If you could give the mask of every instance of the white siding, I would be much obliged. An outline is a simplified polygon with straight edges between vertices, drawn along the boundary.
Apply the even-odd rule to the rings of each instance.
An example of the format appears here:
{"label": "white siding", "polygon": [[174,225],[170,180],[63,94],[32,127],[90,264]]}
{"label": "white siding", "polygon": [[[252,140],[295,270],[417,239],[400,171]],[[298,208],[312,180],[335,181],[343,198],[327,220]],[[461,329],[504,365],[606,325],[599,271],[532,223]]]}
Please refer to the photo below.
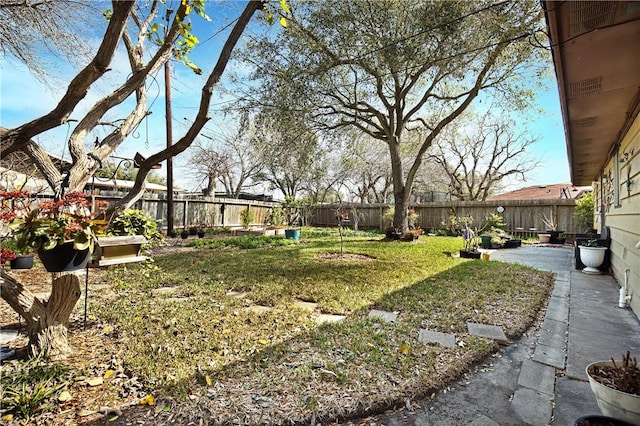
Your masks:
{"label": "white siding", "polygon": [[[612,242],[611,246],[612,264],[613,273],[618,282],[622,287],[625,279],[625,271],[628,271],[628,279],[632,295],[631,306],[636,314],[640,316],[640,248],[635,248],[640,242],[640,118],[637,118],[622,142],[617,152],[612,155],[605,167],[603,175],[608,179],[601,180],[601,184],[594,188],[598,205],[602,201],[601,192],[601,185],[604,192],[604,207],[606,215],[605,224],[610,228]],[[619,196],[619,206],[615,203]]]}

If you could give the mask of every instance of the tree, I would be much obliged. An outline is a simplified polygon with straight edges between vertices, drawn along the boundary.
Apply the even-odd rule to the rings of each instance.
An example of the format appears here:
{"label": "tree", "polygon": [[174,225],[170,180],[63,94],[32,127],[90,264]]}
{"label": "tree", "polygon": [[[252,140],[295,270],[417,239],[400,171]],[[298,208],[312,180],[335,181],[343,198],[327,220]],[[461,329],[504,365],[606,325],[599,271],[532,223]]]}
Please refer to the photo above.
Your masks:
{"label": "tree", "polygon": [[[167,12],[168,27],[163,38],[159,38],[159,25],[153,21],[159,10],[160,2],[153,0],[145,11],[145,17],[132,1],[115,1],[106,15],[108,22],[103,38],[93,58],[70,82],[67,91],[51,112],[12,129],[0,129],[2,140],[0,157],[20,150],[27,154],[57,194],[62,195],[62,182],[68,182],[69,190],[81,190],[93,174],[148,114],[146,80],[150,75],[173,56],[198,72],[203,72],[188,60],[188,52],[196,44],[190,31],[189,13],[194,11],[204,16],[204,0],[182,1],[175,12]],[[223,45],[219,58],[204,84],[197,114],[185,135],[170,147],[152,155],[142,162],[133,188],[119,203],[120,210],[133,204],[142,194],[146,177],[153,166],[184,151],[192,143],[207,121],[210,101],[229,60],[231,53],[254,13],[262,7],[261,2],[248,2]],[[76,124],[67,141],[73,163],[65,179],[41,146],[33,140],[35,136],[68,122],[70,114],[87,93],[90,87],[106,74],[116,49],[122,40],[125,47],[132,71],[120,86],[96,102]],[[35,296],[22,286],[3,276],[0,282],[2,298],[11,305],[27,312]],[[72,284],[55,289],[55,296],[44,303],[52,313],[78,300],[79,288],[77,275]],[[55,318],[64,327],[58,328],[39,343],[45,355],[59,342],[66,342],[66,318]],[[130,110],[124,114],[124,118],[110,122],[101,121],[106,114],[123,103],[133,95],[135,99]],[[113,129],[103,139],[93,143],[93,131],[104,124]],[[145,52],[145,43],[150,35],[158,48],[153,52]],[[137,30],[136,34],[128,32],[127,22]]]}
{"label": "tree", "polygon": [[313,174],[314,164],[317,164],[322,153],[317,135],[302,122],[289,115],[278,116],[264,114],[258,120],[258,135],[256,139],[256,148],[260,156],[260,160],[264,167],[262,171],[256,175],[256,179],[268,182],[275,188],[282,192],[285,197],[294,200],[306,188],[306,184]]}
{"label": "tree", "polygon": [[[286,105],[300,117],[304,115],[322,127],[330,129],[355,128],[386,144],[392,172],[395,209],[394,226],[407,230],[407,212],[413,183],[428,149],[444,129],[453,123],[483,93],[500,98],[505,108],[523,108],[532,95],[522,85],[524,73],[529,81],[535,81],[536,60],[544,53],[527,41],[540,28],[542,15],[538,2],[532,1],[491,3],[479,2],[424,1],[420,2],[360,0],[344,2],[293,2],[286,35],[255,39],[241,57],[256,67],[252,78],[262,82],[246,98],[248,104],[271,105],[274,109]],[[405,168],[401,149],[407,141],[407,129],[421,127],[426,131]]]}
{"label": "tree", "polygon": [[527,155],[527,149],[537,141],[522,131],[518,131],[514,121],[505,117],[495,118],[486,113],[480,120],[468,122],[468,126],[451,127],[444,131],[430,150],[429,159],[438,165],[443,177],[449,188],[449,193],[458,200],[483,201],[496,190],[505,177],[514,176],[524,180],[525,174],[538,166],[539,162],[535,161]]}
{"label": "tree", "polygon": [[99,18],[96,18],[95,10],[90,2],[84,2],[73,0],[44,0],[36,1],[14,0],[0,0],[0,53],[2,57],[8,59],[12,58],[26,65],[35,77],[47,83],[52,74],[52,61],[46,59],[46,53],[61,57],[73,64],[78,64],[89,57],[89,47],[86,40],[90,39],[89,32]]}

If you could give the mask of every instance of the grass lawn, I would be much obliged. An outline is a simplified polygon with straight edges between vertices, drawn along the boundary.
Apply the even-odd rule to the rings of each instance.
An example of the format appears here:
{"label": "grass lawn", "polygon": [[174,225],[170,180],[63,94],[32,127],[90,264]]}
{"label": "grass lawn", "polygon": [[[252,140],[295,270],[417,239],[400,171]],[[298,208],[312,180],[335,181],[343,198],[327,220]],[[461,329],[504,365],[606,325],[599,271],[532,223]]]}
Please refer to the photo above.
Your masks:
{"label": "grass lawn", "polygon": [[[344,242],[345,257],[327,255],[341,251],[337,231],[303,231],[300,243],[276,240],[264,247],[259,237],[243,237],[253,249],[230,247],[212,239],[192,240],[199,248],[155,256],[156,271],[135,266],[108,272],[107,282],[116,296],[90,305],[101,353],[110,359],[91,371],[106,377],[103,387],[111,390],[109,406],[122,405],[123,401],[137,401],[143,393],[155,396],[155,406],[133,406],[128,412],[143,416],[184,424],[203,418],[212,423],[271,423],[329,421],[354,414],[362,415],[436,392],[498,347],[493,342],[468,335],[465,325],[469,321],[502,326],[509,338],[517,337],[530,325],[545,302],[553,282],[553,274],[515,265],[453,258],[446,254],[462,248],[461,238],[422,236],[417,243],[383,242],[380,234],[350,233]],[[420,328],[455,334],[458,347],[448,348],[418,342]],[[371,308],[399,313],[396,323],[389,323],[366,316]],[[342,322],[318,324],[320,314],[344,315]],[[135,377],[141,386],[123,396],[121,384]],[[312,312],[300,301],[316,303]],[[120,372],[112,377],[106,373],[111,369]]]}

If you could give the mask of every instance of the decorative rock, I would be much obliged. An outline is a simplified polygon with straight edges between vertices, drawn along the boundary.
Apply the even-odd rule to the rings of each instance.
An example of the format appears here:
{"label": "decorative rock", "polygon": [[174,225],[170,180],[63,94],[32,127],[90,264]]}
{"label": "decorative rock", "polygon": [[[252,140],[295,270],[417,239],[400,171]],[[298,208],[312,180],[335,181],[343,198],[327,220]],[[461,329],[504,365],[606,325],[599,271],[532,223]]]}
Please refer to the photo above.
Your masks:
{"label": "decorative rock", "polygon": [[380,319],[386,322],[395,322],[399,314],[381,310],[376,310],[374,309],[369,312],[368,316],[371,318],[375,318]]}
{"label": "decorative rock", "polygon": [[251,306],[244,309],[246,309],[253,313],[261,314],[264,313],[269,312],[273,309],[271,307],[256,305],[255,306]]}
{"label": "decorative rock", "polygon": [[467,323],[468,333],[474,336],[487,338],[495,340],[499,343],[508,344],[509,342],[504,333],[501,327],[490,325],[474,323]]}
{"label": "decorative rock", "polygon": [[315,318],[315,322],[318,324],[329,323],[336,323],[344,320],[347,317],[339,315],[322,314]]}
{"label": "decorative rock", "polygon": [[306,302],[298,300],[294,302],[294,306],[297,308],[311,312],[315,311],[317,307],[318,303]]}
{"label": "decorative rock", "polygon": [[445,333],[421,329],[419,333],[418,340],[424,343],[436,343],[441,345],[445,347],[456,347],[456,340],[454,335],[452,334]]}
{"label": "decorative rock", "polygon": [[176,287],[161,287],[152,290],[152,295],[157,296],[167,295],[174,294],[177,292],[178,288]]}

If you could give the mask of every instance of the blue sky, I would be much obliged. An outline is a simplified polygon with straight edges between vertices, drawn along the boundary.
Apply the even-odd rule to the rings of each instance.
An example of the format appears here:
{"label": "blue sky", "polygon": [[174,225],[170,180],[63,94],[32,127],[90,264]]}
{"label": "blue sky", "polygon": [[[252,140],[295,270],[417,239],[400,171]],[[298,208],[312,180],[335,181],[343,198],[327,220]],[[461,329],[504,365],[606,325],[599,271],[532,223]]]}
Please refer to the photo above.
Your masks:
{"label": "blue sky", "polygon": [[[229,1],[207,10],[213,22],[207,23],[194,15],[194,32],[202,42],[190,58],[205,71],[202,76],[195,75],[183,65],[174,63],[172,67],[172,107],[174,141],[184,134],[185,127],[196,114],[200,96],[200,89],[218,57],[218,53],[227,35],[227,31],[218,32],[237,17],[244,6],[245,2]],[[544,115],[530,113],[519,121],[521,126],[540,139],[532,148],[531,155],[544,161],[539,168],[528,174],[526,182],[507,183],[510,190],[526,186],[569,182],[569,170],[562,122],[555,78],[551,72],[546,87],[536,91],[537,108],[544,110]],[[66,89],[66,83],[71,77],[70,70],[63,67],[59,70],[60,81],[55,88],[48,88],[33,78],[25,66],[12,61],[3,61],[0,68],[0,125],[10,128],[17,126],[48,112],[53,108]],[[149,96],[153,113],[142,123],[133,137],[129,137],[116,152],[118,156],[130,158],[138,151],[147,156],[165,147],[164,76],[160,71],[149,88]],[[114,59],[110,78],[92,88],[85,101],[78,106],[72,115],[73,118],[80,118],[88,105],[106,94],[111,87],[128,73],[128,66],[123,52],[119,52]],[[65,142],[69,132],[68,126],[63,125],[36,138],[49,152],[68,158]],[[174,181],[177,186],[189,190],[197,189],[198,181],[191,175],[188,163],[189,150],[174,159]],[[211,110],[212,119],[203,133],[215,135],[225,132],[226,122],[220,111],[231,99],[219,94],[213,98]],[[158,172],[166,173],[164,168]]]}

